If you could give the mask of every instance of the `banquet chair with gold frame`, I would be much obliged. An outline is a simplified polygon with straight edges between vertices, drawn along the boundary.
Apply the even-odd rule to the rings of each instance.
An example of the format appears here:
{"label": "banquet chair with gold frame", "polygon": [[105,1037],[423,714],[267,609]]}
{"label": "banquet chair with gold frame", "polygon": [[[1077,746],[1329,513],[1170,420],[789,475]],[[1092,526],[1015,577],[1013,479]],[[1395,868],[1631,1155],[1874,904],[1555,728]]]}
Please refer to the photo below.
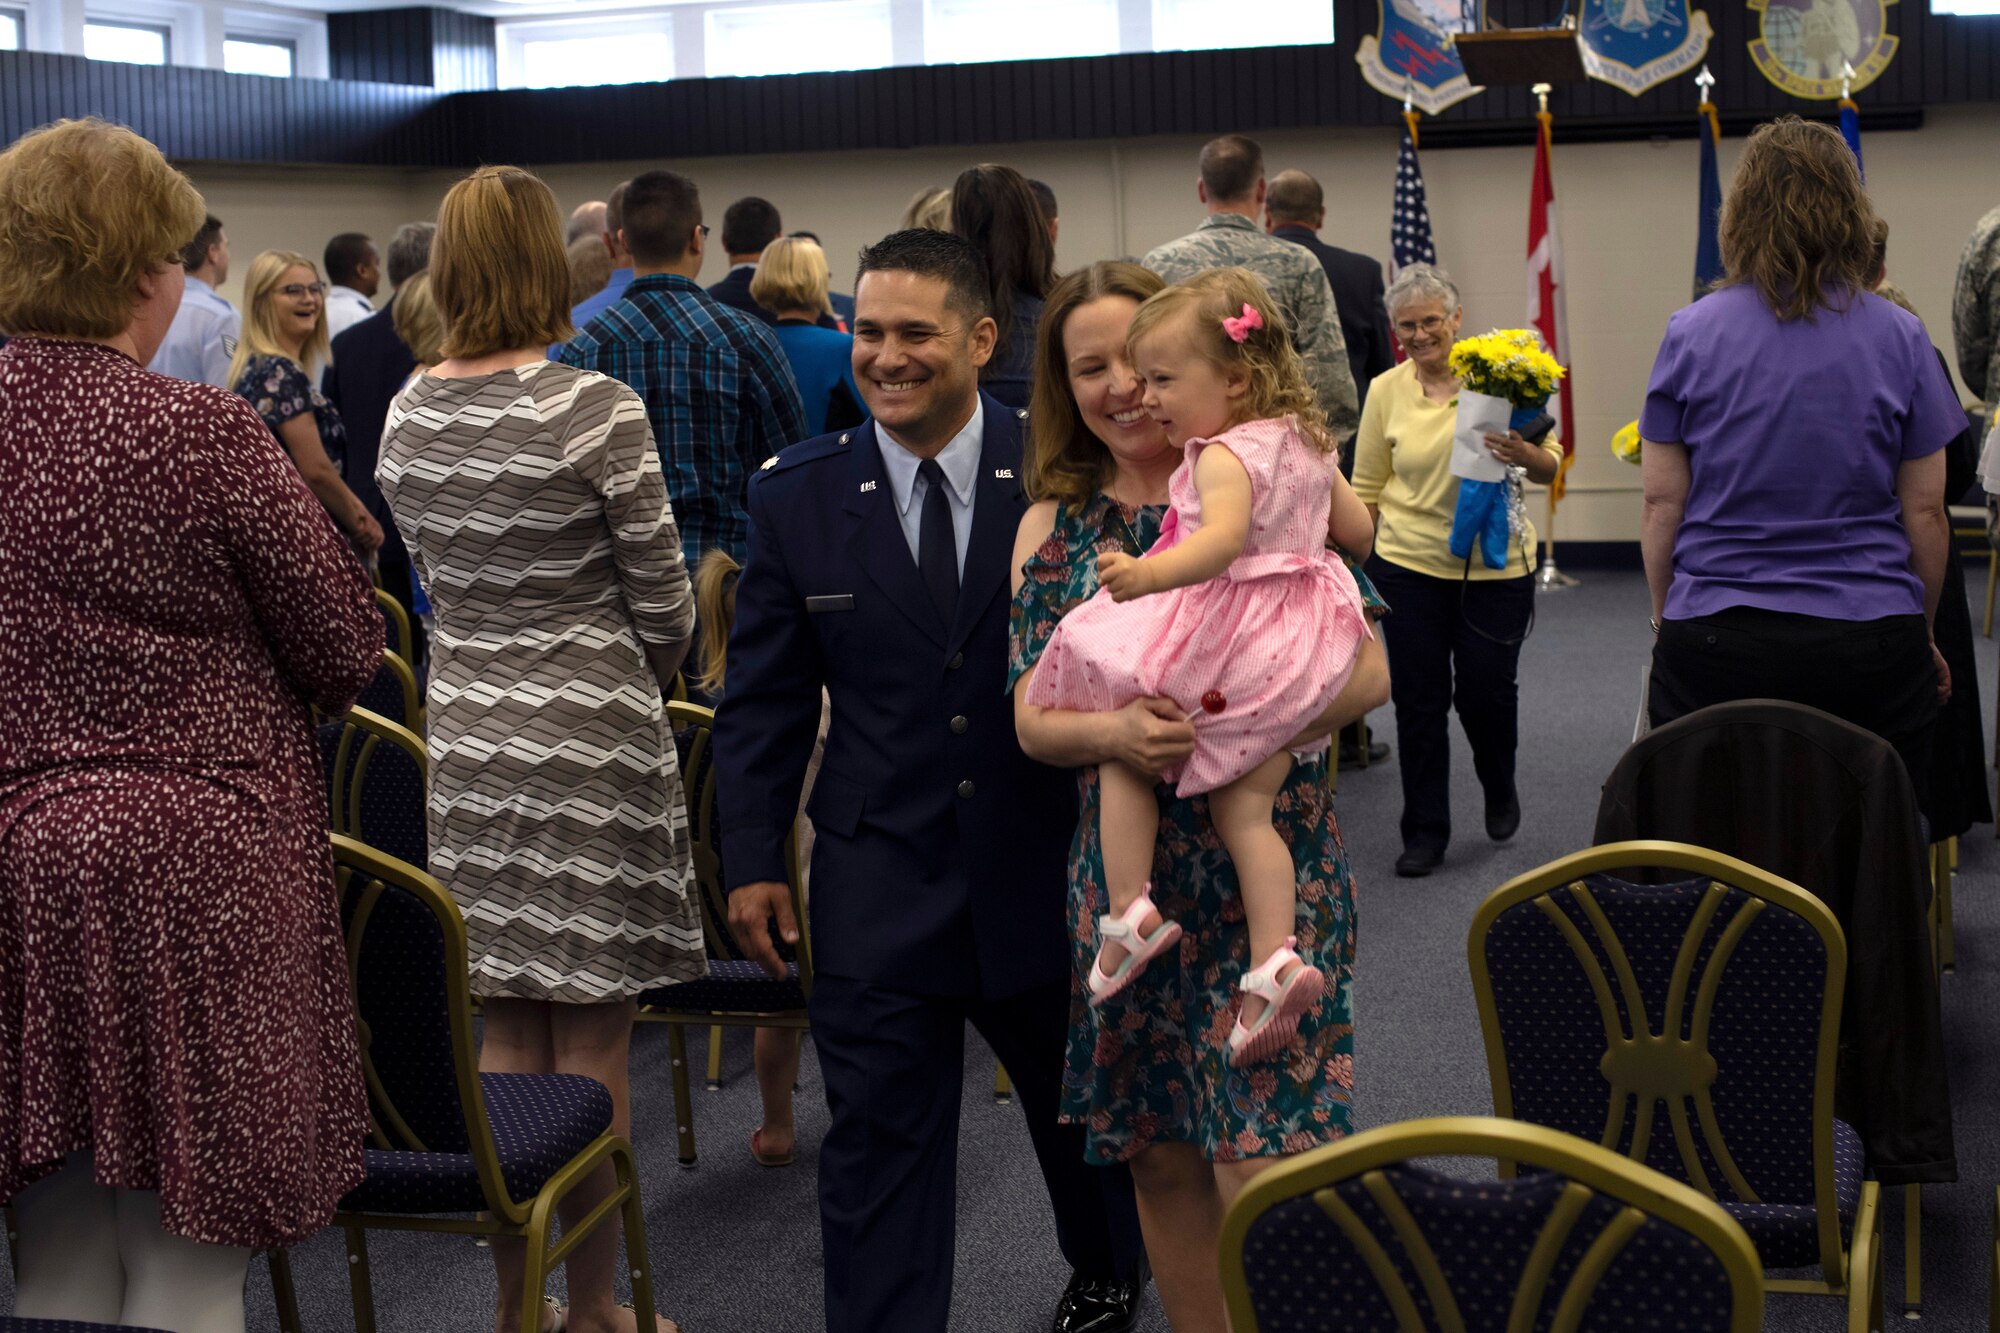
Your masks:
{"label": "banquet chair with gold frame", "polygon": [[0,1333],[163,1333],[158,1329],[141,1329],[129,1323],[77,1323],[72,1319],[0,1319]]}
{"label": "banquet chair with gold frame", "polygon": [[393,650],[385,649],[376,675],[362,691],[356,701],[357,705],[421,734],[424,726],[422,695],[414,671],[408,662]]}
{"label": "banquet chair with gold frame", "polygon": [[1772,1280],[1769,1291],[1844,1296],[1850,1333],[1880,1326],[1880,1185],[1865,1178],[1862,1140],[1834,1114],[1835,1067],[1848,950],[1832,912],[1806,891],[1733,857],[1669,841],[1611,843],[1561,858],[1496,889],[1475,913],[1467,949],[1487,1053],[1495,1113],[1583,1136],[1677,1178],[1717,1202],[1748,1231],[1766,1268],[1818,1267],[1819,1280]]}
{"label": "banquet chair with gold frame", "polygon": [[428,868],[426,823],[427,749],[423,740],[409,729],[358,705],[344,716],[332,767],[339,780],[333,794],[333,829],[418,868]]}
{"label": "banquet chair with gold frame", "polygon": [[[356,1333],[375,1333],[366,1230],[391,1229],[523,1239],[526,1251],[520,1333],[539,1333],[546,1280],[593,1231],[622,1221],[639,1327],[650,1328],[655,1303],[636,1165],[630,1145],[611,1130],[612,1106],[609,1090],[591,1078],[566,1074],[481,1074],[478,1069],[464,920],[440,883],[416,868],[336,832],[331,838],[371,1118],[364,1160],[368,1177],[342,1200],[333,1221],[345,1230]],[[551,1244],[557,1207],[608,1162],[616,1178],[613,1191]]]}
{"label": "banquet chair with gold frame", "polygon": [[1989,1333],[2000,1333],[2000,1190],[1996,1190],[1995,1202],[1992,1215],[1993,1225],[1989,1256],[1989,1290],[1988,1317]]}
{"label": "banquet chair with gold frame", "polygon": [[415,663],[413,635],[408,613],[396,599],[378,585],[374,593],[376,603],[385,623],[386,647],[400,657],[406,664]]}
{"label": "banquet chair with gold frame", "polygon": [[[1334,1328],[1360,1333],[1423,1333],[1427,1330],[1506,1329],[1513,1333],[1623,1327],[1638,1317],[1645,1327],[1756,1333],[1762,1323],[1765,1284],[1755,1249],[1743,1228],[1712,1200],[1684,1184],[1585,1140],[1524,1122],[1477,1117],[1444,1117],[1388,1125],[1284,1160],[1255,1177],[1228,1210],[1221,1229],[1220,1262],[1230,1325],[1238,1333],[1297,1333]],[[1501,1162],[1503,1179],[1466,1179],[1416,1161],[1441,1157],[1475,1157]]]}
{"label": "banquet chair with gold frame", "polygon": [[697,1161],[685,1029],[690,1026],[710,1026],[710,1084],[719,1080],[719,1032],[726,1027],[777,1028],[803,1033],[810,1028],[805,1007],[812,988],[811,944],[796,833],[786,842],[791,905],[801,936],[787,961],[788,975],[777,979],[737,951],[728,928],[728,910],[717,818],[712,710],[696,704],[671,700],[667,705],[668,726],[682,739],[680,763],[688,820],[692,868],[709,958],[708,976],[644,992],[639,997],[639,1020],[668,1024],[677,1129],[678,1162],[687,1168]]}

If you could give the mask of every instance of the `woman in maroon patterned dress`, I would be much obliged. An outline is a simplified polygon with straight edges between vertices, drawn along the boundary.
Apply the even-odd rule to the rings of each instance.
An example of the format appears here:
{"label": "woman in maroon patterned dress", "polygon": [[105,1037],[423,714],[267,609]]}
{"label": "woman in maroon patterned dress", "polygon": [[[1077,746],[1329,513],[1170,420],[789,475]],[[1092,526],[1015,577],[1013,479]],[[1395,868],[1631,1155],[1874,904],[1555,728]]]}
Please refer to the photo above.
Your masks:
{"label": "woman in maroon patterned dress", "polygon": [[257,415],[233,394],[144,371],[179,306],[183,274],[171,257],[205,216],[201,197],[144,139],[96,120],[37,130],[0,155],[0,325],[16,335],[0,354],[0,781],[0,1198],[12,1199],[19,1227],[16,1315],[221,1333],[243,1329],[242,1288],[250,1248],[295,1243],[326,1223],[338,1198],[359,1181],[366,1111],[324,825],[324,793],[307,705],[342,710],[375,672],[384,634],[364,573]]}

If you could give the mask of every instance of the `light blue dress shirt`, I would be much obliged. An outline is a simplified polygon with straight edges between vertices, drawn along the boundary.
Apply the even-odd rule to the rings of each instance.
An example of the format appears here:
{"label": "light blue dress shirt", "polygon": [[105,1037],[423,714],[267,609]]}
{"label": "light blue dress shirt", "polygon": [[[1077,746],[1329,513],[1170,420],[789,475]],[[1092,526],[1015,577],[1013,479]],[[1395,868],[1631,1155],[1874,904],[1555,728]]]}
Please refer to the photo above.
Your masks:
{"label": "light blue dress shirt", "polygon": [[[623,298],[626,290],[634,280],[635,270],[630,267],[620,267],[613,270],[606,286],[597,293],[575,306],[571,313],[571,322],[574,329],[580,332],[598,315]],[[549,360],[559,360],[565,343],[551,344],[548,354]]]}
{"label": "light blue dress shirt", "polygon": [[148,370],[176,378],[230,389],[228,370],[240,332],[240,313],[204,281],[191,275],[186,278],[182,302]]}
{"label": "light blue dress shirt", "polygon": [[[952,516],[959,574],[962,580],[968,548],[983,444],[984,408],[980,398],[969,421],[936,457],[945,480]],[[912,559],[919,560],[922,502],[929,493],[929,483],[917,475],[921,459],[889,438],[876,423],[877,442]]]}

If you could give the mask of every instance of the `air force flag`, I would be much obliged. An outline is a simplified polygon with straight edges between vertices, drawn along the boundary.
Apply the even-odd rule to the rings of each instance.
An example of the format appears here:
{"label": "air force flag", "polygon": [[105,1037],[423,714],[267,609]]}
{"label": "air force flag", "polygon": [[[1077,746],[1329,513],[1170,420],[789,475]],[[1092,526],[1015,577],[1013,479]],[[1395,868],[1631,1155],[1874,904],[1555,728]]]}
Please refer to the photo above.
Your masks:
{"label": "air force flag", "polygon": [[1705,12],[1688,10],[1689,0],[1583,0],[1580,26],[1586,70],[1590,77],[1615,85],[1634,96],[1699,64],[1704,57],[1713,34]]}

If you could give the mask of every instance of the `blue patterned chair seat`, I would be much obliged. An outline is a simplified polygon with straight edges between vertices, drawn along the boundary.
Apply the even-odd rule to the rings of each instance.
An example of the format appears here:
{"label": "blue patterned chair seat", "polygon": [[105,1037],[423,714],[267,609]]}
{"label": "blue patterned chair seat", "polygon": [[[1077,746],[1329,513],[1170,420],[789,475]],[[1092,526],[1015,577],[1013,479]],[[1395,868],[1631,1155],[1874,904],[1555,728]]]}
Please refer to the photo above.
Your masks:
{"label": "blue patterned chair seat", "polygon": [[[510,1196],[516,1200],[532,1199],[555,1173],[610,1128],[613,1107],[610,1094],[602,1084],[586,1076],[557,1074],[480,1074],[480,1081],[503,1175]],[[340,1202],[343,1211],[406,1214],[473,1212],[487,1208],[471,1153],[368,1150],[364,1154],[368,1178]]]}
{"label": "blue patterned chair seat", "polygon": [[114,1326],[59,1320],[0,1318],[0,1333],[162,1333],[161,1330],[145,1329],[129,1326]]}
{"label": "blue patterned chair seat", "polygon": [[758,963],[746,960],[710,959],[710,976],[645,992],[638,997],[641,1005],[656,1009],[703,1013],[716,1012],[771,1013],[805,1009],[806,1003],[795,963],[788,963],[788,976],[782,980],[770,977]]}
{"label": "blue patterned chair seat", "polygon": [[[1415,1163],[1402,1163],[1378,1171],[1432,1251],[1468,1329],[1501,1328],[1539,1237],[1570,1183],[1563,1175],[1530,1170],[1511,1180],[1462,1179]],[[1277,1202],[1253,1221],[1243,1243],[1244,1270],[1261,1333],[1318,1333],[1335,1327],[1349,1333],[1395,1333],[1400,1324],[1362,1253],[1312,1194]],[[1730,1289],[1724,1269],[1702,1241],[1659,1218],[1649,1218],[1619,1251],[1599,1281],[1580,1326],[1591,1329],[1641,1329],[1656,1333],[1708,1333],[1729,1327]],[[1390,1218],[1361,1178],[1351,1177],[1329,1186],[1377,1241],[1415,1303],[1424,1328],[1443,1327],[1423,1277]],[[1548,1270],[1541,1311],[1531,1326],[1546,1329],[1555,1307],[1594,1242],[1626,1205],[1599,1192],[1582,1207]]]}
{"label": "blue patterned chair seat", "polygon": [[[1805,1267],[1820,1263],[1816,1215],[1812,1204],[1782,1205],[1719,1201],[1724,1210],[1741,1225],[1753,1242],[1761,1261],[1769,1268]],[[1835,1118],[1833,1125],[1836,1198],[1843,1240],[1850,1237],[1863,1183],[1865,1153],[1859,1134],[1845,1122]]]}

